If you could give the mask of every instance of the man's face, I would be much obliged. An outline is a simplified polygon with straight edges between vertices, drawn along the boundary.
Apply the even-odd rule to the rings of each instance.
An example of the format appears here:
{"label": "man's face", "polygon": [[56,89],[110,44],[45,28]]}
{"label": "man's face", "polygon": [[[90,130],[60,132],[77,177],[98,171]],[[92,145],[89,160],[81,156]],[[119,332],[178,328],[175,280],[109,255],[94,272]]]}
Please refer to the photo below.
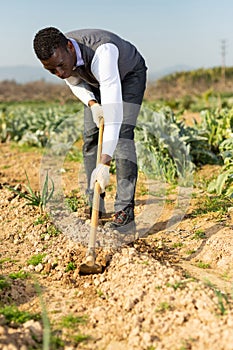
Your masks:
{"label": "man's face", "polygon": [[51,57],[47,60],[41,60],[42,63],[45,69],[50,71],[51,73],[56,75],[57,76],[62,79],[65,79],[71,76],[74,67],[76,62],[76,55],[75,50],[71,42],[69,41],[66,49],[62,48],[57,48]]}

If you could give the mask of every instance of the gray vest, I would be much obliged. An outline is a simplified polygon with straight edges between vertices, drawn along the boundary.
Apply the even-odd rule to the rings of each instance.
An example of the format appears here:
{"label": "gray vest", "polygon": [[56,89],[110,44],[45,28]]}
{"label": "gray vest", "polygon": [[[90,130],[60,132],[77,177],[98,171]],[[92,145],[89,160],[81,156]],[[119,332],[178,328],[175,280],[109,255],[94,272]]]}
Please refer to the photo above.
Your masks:
{"label": "gray vest", "polygon": [[[119,53],[118,65],[121,82],[129,72],[133,71],[136,66],[140,61],[144,64],[144,59],[137,50],[135,46],[129,42],[121,38],[115,34],[108,31],[97,29],[85,29],[73,31],[66,33],[66,37],[74,39],[79,45],[84,63],[84,66],[80,66],[76,68],[73,72],[72,77],[80,78],[93,86],[98,87],[99,83],[93,75],[91,71],[91,63],[96,50],[100,45],[107,43],[111,43],[117,46]],[[72,78],[68,78],[68,80],[72,80]]]}

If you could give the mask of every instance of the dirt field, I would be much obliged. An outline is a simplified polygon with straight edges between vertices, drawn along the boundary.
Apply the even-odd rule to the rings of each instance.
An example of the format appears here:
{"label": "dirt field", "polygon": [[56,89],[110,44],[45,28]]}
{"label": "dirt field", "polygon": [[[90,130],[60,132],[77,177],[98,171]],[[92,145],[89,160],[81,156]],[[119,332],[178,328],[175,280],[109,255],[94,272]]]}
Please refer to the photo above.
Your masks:
{"label": "dirt field", "polygon": [[[233,242],[232,238],[233,218],[233,209],[230,204],[228,210],[223,211],[220,203],[215,206],[214,210],[204,210],[212,199],[207,196],[199,184],[217,169],[213,167],[206,167],[199,172],[195,179],[196,183],[186,202],[185,213],[181,220],[176,221],[174,208],[177,202],[177,195],[175,191],[167,191],[160,206],[150,206],[150,201],[144,192],[142,184],[138,183],[136,214],[139,219],[139,225],[149,225],[145,236],[117,249],[98,249],[97,262],[104,265],[104,273],[97,275],[79,276],[79,266],[84,259],[86,248],[70,237],[56,231],[52,221],[48,219],[43,220],[38,209],[27,205],[25,200],[9,190],[6,185],[15,186],[25,184],[25,169],[34,190],[39,188],[38,176],[42,155],[39,151],[23,151],[3,143],[0,147],[0,204],[1,208],[0,219],[0,253],[1,281],[7,282],[0,289],[1,307],[14,304],[22,311],[28,311],[33,314],[42,312],[43,320],[30,320],[20,324],[13,322],[9,323],[6,316],[0,316],[0,349],[9,350],[48,349],[133,350],[233,350],[233,283]],[[70,162],[64,165],[65,196],[77,187],[77,163]],[[86,206],[84,202],[74,215],[87,221]],[[44,330],[48,319],[50,323],[50,346],[46,348],[46,335]],[[28,273],[27,278],[10,278],[11,274],[21,271]],[[29,259],[42,254],[42,260],[36,264],[29,263]],[[111,190],[107,199],[112,203],[114,194]],[[157,197],[155,203],[162,199]],[[65,323],[64,319],[72,320]]]}

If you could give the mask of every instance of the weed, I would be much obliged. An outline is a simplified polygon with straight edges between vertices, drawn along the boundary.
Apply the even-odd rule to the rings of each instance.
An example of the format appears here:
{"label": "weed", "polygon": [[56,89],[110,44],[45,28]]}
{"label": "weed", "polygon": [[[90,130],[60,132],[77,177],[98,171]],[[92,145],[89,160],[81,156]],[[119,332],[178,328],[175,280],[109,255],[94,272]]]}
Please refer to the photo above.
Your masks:
{"label": "weed", "polygon": [[60,337],[55,334],[52,334],[55,332],[53,332],[50,337],[50,342],[49,346],[50,345],[49,349],[51,350],[64,349],[65,344],[63,340]]}
{"label": "weed", "polygon": [[12,279],[25,279],[29,277],[29,273],[24,271],[17,271],[19,272],[14,272],[9,274],[9,277]]}
{"label": "weed", "polygon": [[104,293],[100,290],[97,290],[97,294],[100,298],[103,297]]}
{"label": "weed", "polygon": [[166,311],[171,310],[171,307],[169,303],[167,302],[161,302],[155,310],[155,312],[159,312],[162,313]]}
{"label": "weed", "polygon": [[212,282],[207,279],[206,278],[205,284],[213,290],[216,296],[218,301],[217,304],[221,316],[226,315],[227,313],[226,305],[230,304],[229,303],[228,297],[227,295],[223,293],[214,286]]}
{"label": "weed", "polygon": [[32,314],[26,311],[21,311],[14,305],[10,305],[12,306],[6,306],[2,308],[0,308],[0,314],[4,315],[6,320],[7,324],[9,324],[12,322],[17,323],[15,324],[20,324],[24,323],[29,320],[33,319],[34,320],[40,320],[41,318],[42,317],[38,314]]}
{"label": "weed", "polygon": [[89,335],[77,334],[78,335],[74,335],[69,338],[74,342],[75,346],[76,345],[80,344],[81,342],[85,342],[91,339],[91,337]]}
{"label": "weed", "polygon": [[77,267],[75,263],[73,262],[69,262],[65,270],[65,272],[67,272],[75,270]]}
{"label": "weed", "polygon": [[154,288],[157,290],[161,290],[162,288],[162,286],[158,285]]}
{"label": "weed", "polygon": [[86,198],[82,195],[79,194],[78,191],[72,191],[71,196],[66,198],[65,201],[66,205],[70,211],[75,212],[77,212],[78,209],[81,208],[87,204],[86,202]]}
{"label": "weed", "polygon": [[2,290],[7,288],[11,285],[9,283],[4,276],[0,276],[0,290]]}
{"label": "weed", "polygon": [[33,256],[27,261],[28,266],[29,265],[37,266],[40,263],[42,263],[43,259],[46,255],[47,254],[38,254]]}
{"label": "weed", "polygon": [[11,258],[4,258],[0,260],[0,265],[5,263],[6,262],[11,262],[12,261]]}
{"label": "weed", "polygon": [[194,237],[193,235],[192,239],[197,239],[195,240],[202,239],[206,238],[206,234],[205,234],[204,230],[200,229],[201,230],[198,230],[194,232]]}
{"label": "weed", "polygon": [[222,315],[226,315],[227,311],[225,305],[224,306],[225,302],[227,305],[229,302],[227,296],[228,295],[223,294],[221,291],[217,290],[214,291],[216,296],[217,296],[218,302],[218,307],[220,311],[221,316]]}
{"label": "weed", "polygon": [[50,225],[47,230],[47,232],[49,235],[50,236],[56,237],[57,236],[61,233],[60,230],[53,225]]}
{"label": "weed", "polygon": [[83,156],[82,151],[77,148],[78,147],[73,146],[69,152],[68,153],[66,157],[67,162],[68,161],[72,161],[79,162],[79,163],[83,161]]}
{"label": "weed", "polygon": [[65,201],[66,204],[68,208],[69,209],[73,212],[77,212],[79,206],[79,202],[77,197],[68,197],[70,198],[66,198]]}
{"label": "weed", "polygon": [[37,293],[39,298],[42,311],[43,332],[43,350],[49,350],[51,349],[50,345],[51,335],[51,330],[50,323],[47,312],[45,304],[43,299],[42,294],[41,288],[39,284],[35,279],[34,281],[35,289]]}
{"label": "weed", "polygon": [[169,283],[166,284],[167,287],[171,287],[175,290],[177,290],[179,288],[184,288],[186,283],[188,282],[186,281],[178,281],[174,283],[173,284]]}
{"label": "weed", "polygon": [[178,248],[183,246],[184,244],[182,242],[178,242],[173,244],[173,248]]}
{"label": "weed", "polygon": [[232,202],[229,198],[222,196],[216,196],[202,195],[204,196],[198,198],[198,207],[193,211],[191,215],[194,217],[205,214],[213,212],[218,212],[220,216],[222,216],[226,214],[228,210],[228,208],[232,206]]}
{"label": "weed", "polygon": [[25,170],[26,177],[27,179],[28,185],[25,185],[26,189],[26,193],[14,188],[15,187],[6,186],[8,189],[14,192],[21,197],[26,199],[27,201],[27,205],[35,206],[40,208],[41,214],[45,209],[47,203],[48,203],[52,196],[54,192],[54,183],[52,179],[50,179],[51,184],[51,188],[49,191],[49,181],[48,172],[47,172],[43,186],[42,191],[42,193],[38,192],[34,192],[31,187],[29,179],[27,174]]}
{"label": "weed", "polygon": [[209,263],[205,263],[201,261],[200,260],[197,264],[197,267],[204,269],[206,269],[210,268],[210,264]]}
{"label": "weed", "polygon": [[148,265],[149,265],[149,261],[147,259],[146,261],[142,261],[141,264]]}
{"label": "weed", "polygon": [[192,250],[190,250],[186,251],[187,256],[188,255],[191,255],[195,253],[197,251],[194,249]]}
{"label": "weed", "polygon": [[63,316],[60,323],[61,326],[66,328],[70,328],[72,329],[76,327],[77,325],[81,324],[85,324],[87,321],[87,316],[75,316],[71,314],[68,314],[70,315]]}
{"label": "weed", "polygon": [[222,274],[222,278],[225,280],[229,281],[231,278],[231,277],[227,271],[226,271]]}
{"label": "weed", "polygon": [[41,224],[41,225],[45,224],[48,220],[49,219],[49,215],[47,214],[42,214],[44,215],[40,215],[34,222],[33,225],[35,226]]}

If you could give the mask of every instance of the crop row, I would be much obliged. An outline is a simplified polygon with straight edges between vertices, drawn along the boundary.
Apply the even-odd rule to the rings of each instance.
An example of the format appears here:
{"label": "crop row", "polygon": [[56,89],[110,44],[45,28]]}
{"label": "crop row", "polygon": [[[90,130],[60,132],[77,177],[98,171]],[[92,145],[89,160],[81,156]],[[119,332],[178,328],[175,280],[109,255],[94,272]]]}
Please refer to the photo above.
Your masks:
{"label": "crop row", "polygon": [[[192,126],[186,124],[181,115],[174,113],[171,108],[165,105],[145,102],[142,106],[135,132],[139,168],[149,176],[165,178],[169,182],[175,182],[179,178],[185,183],[189,181],[191,175],[196,167],[205,164],[223,164],[223,171],[220,178],[212,182],[210,189],[219,193],[226,193],[232,197],[233,169],[232,157],[233,153],[233,109],[225,108],[210,110],[204,110],[200,112],[200,122],[193,122]],[[71,148],[74,141],[82,137],[83,121],[82,105],[78,103],[69,103],[63,105],[55,104],[4,104],[0,105],[0,142],[14,141],[31,146],[44,147],[48,144],[48,140],[55,139],[58,154],[64,148]]]}

